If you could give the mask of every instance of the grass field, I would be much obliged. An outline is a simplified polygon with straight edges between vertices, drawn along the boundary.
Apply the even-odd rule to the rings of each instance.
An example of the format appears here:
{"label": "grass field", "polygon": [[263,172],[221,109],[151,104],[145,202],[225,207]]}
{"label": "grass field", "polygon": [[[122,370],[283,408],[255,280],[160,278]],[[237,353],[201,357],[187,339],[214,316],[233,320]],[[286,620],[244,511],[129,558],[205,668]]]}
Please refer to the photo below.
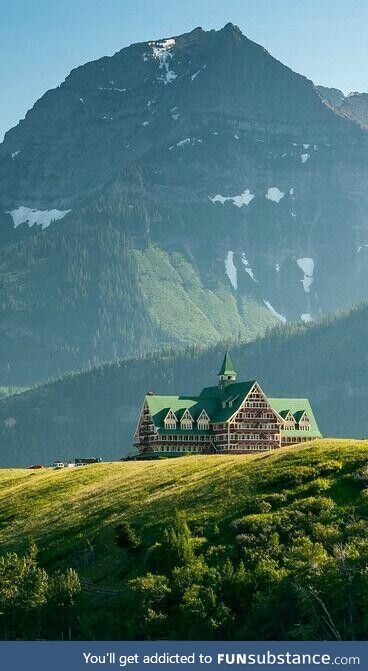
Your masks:
{"label": "grass field", "polygon": [[[49,585],[67,585],[68,569],[74,568],[81,590],[72,608],[65,592],[49,592],[45,603],[31,600],[26,612],[22,594],[37,594],[34,563],[25,575],[16,617],[9,607],[0,621],[0,636],[25,639],[63,637],[71,631],[79,640],[165,639],[272,640],[367,639],[368,623],[368,441],[325,439],[258,455],[192,456],[157,461],[105,463],[64,470],[43,470],[5,469],[0,471],[0,567],[9,566],[19,582],[27,564],[16,562],[16,555],[5,555],[10,550],[29,557],[34,539],[38,550],[36,565],[47,571]],[[8,591],[0,591],[5,607]]]}
{"label": "grass field", "polygon": [[136,528],[143,539],[146,549],[155,542],[178,510],[186,511],[188,520],[195,528],[220,526],[225,535],[230,521],[244,514],[249,497],[273,494],[281,490],[288,493],[280,508],[288,510],[295,506],[295,502],[310,496],[315,473],[324,476],[324,496],[328,496],[337,508],[356,505],[366,505],[367,499],[349,478],[349,474],[368,459],[368,441],[326,439],[315,441],[303,446],[283,448],[275,453],[238,456],[192,456],[169,460],[96,464],[77,469],[31,471],[20,469],[0,470],[0,541],[2,551],[13,549],[21,551],[29,537],[33,537],[39,548],[39,560],[49,568],[75,566],[84,576],[112,586],[118,578],[120,552],[114,543],[114,527],[125,518]]}

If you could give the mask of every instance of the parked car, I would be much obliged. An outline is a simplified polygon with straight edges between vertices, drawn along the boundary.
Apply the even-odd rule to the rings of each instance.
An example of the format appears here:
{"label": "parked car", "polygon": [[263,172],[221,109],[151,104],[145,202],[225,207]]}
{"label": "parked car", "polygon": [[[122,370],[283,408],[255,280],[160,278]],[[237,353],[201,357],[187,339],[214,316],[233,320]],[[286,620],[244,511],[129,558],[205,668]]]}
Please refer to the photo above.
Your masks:
{"label": "parked car", "polygon": [[62,462],[53,462],[52,467],[56,469],[59,469],[64,468],[64,463]]}
{"label": "parked car", "polygon": [[43,465],[39,464],[33,464],[35,465],[31,465],[27,468],[30,469],[43,469],[44,467]]}

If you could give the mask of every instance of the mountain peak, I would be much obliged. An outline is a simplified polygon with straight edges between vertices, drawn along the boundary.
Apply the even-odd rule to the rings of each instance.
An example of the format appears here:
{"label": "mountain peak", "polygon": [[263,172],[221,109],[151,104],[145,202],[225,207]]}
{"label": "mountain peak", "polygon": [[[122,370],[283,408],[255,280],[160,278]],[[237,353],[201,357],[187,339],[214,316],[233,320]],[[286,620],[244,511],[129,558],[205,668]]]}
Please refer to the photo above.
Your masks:
{"label": "mountain peak", "polygon": [[222,31],[224,31],[244,36],[240,28],[236,25],[230,22],[229,22],[223,27]]}

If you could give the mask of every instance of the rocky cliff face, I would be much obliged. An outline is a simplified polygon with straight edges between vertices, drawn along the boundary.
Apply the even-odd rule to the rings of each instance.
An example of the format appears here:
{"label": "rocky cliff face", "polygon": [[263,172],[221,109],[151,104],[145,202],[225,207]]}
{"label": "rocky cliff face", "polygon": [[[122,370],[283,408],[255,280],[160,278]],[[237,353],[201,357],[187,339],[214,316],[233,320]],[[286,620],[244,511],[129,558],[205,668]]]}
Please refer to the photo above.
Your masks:
{"label": "rocky cliff face", "polygon": [[358,123],[362,128],[368,129],[368,93],[350,93],[344,100],[341,106],[341,111],[345,114],[351,119]]}
{"label": "rocky cliff face", "polygon": [[331,87],[327,87],[319,85],[317,85],[316,88],[320,95],[323,101],[327,103],[334,108],[339,108],[342,104],[345,98],[344,93],[339,89]]}
{"label": "rocky cliff face", "polygon": [[316,89],[320,95],[322,100],[339,114],[353,121],[366,130],[368,129],[368,93],[352,92],[346,96],[338,89],[321,86],[316,86]]}
{"label": "rocky cliff face", "polygon": [[81,366],[84,362],[140,353],[161,345],[207,344],[223,338],[249,339],[277,321],[308,320],[368,295],[368,251],[367,132],[325,105],[312,82],[288,69],[229,23],[223,30],[206,32],[199,28],[185,35],[130,46],[114,55],[76,68],[57,89],[47,92],[18,126],[8,132],[0,149],[1,330],[1,371],[7,382],[28,382],[24,365],[32,359],[32,378]]}

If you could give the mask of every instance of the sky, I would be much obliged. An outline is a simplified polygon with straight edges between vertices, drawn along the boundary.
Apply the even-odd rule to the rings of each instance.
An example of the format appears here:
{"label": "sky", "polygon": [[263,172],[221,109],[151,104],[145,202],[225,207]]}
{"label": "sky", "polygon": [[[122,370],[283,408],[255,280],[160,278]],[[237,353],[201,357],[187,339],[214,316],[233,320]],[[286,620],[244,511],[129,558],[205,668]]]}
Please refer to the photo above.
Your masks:
{"label": "sky", "polygon": [[0,0],[0,142],[5,131],[16,124],[45,91],[60,84],[74,67],[106,55],[110,55],[132,43],[181,34],[199,26],[205,29],[219,29],[229,22],[237,24],[247,37],[261,44],[274,56],[288,66],[319,84],[340,88],[345,93],[352,91],[368,91],[368,0]]}

